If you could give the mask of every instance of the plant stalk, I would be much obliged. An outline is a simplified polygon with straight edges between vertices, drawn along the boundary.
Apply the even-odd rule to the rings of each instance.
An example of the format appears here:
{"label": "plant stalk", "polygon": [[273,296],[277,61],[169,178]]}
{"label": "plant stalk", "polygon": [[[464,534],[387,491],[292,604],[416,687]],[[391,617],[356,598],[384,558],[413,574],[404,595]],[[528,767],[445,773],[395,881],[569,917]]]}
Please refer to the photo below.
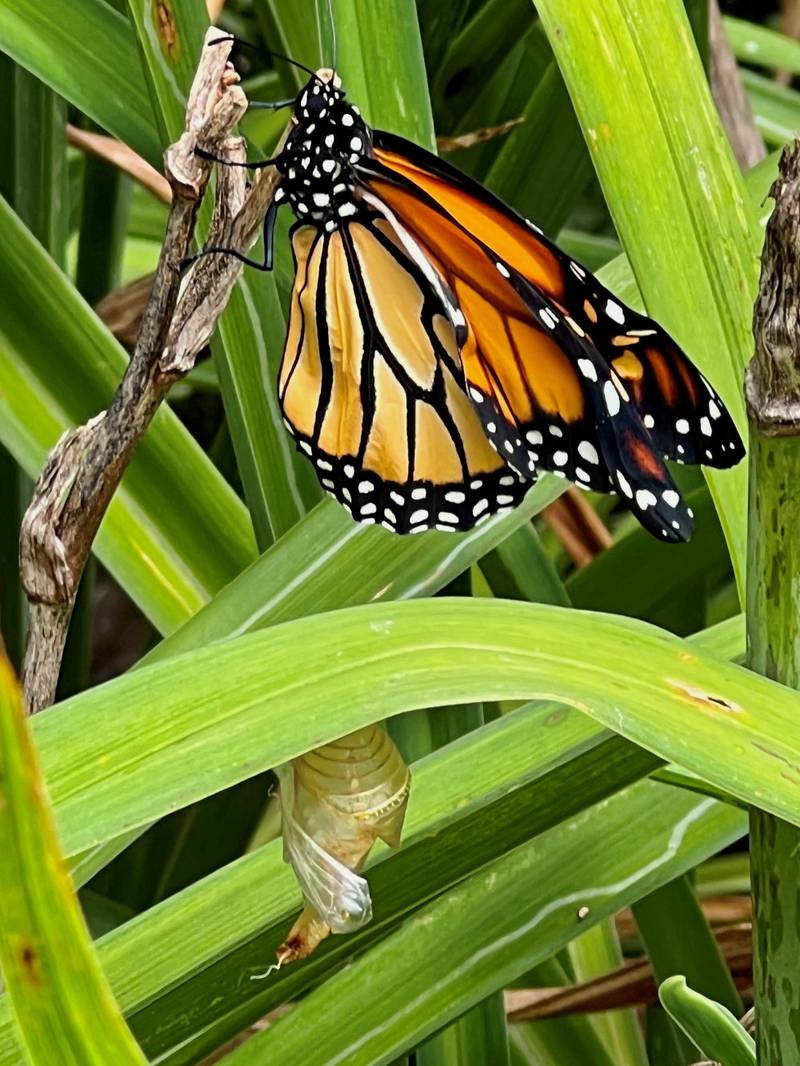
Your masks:
{"label": "plant stalk", "polygon": [[[797,325],[800,303],[800,143],[784,149],[778,177],[770,193],[776,204],[767,228],[758,301],[754,319],[755,353],[747,373],[746,390],[750,435],[749,545],[747,575],[748,663],[753,670],[795,688],[800,687],[800,546],[796,530],[800,519],[797,490],[800,476],[800,360],[798,356]],[[800,1020],[797,1009],[800,992],[800,830],[756,808],[751,813],[751,858],[754,907],[754,985],[757,1019],[758,1063],[762,1066],[780,1066],[800,1060]],[[782,773],[796,781],[800,768],[787,763]]]}

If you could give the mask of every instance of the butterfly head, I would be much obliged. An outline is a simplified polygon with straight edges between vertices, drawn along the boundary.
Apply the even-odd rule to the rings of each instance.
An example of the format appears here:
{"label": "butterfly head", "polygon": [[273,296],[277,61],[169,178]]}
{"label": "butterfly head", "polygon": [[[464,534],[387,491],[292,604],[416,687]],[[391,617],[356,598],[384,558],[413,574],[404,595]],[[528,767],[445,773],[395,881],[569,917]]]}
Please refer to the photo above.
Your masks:
{"label": "butterfly head", "polygon": [[351,167],[371,151],[371,140],[369,130],[356,107],[347,102],[338,76],[332,69],[321,69],[314,74],[298,95],[294,104],[293,127],[278,166],[283,176],[283,198],[288,200],[300,220],[325,224],[328,229],[335,228],[339,220],[355,214],[358,208],[354,195],[354,183]]}

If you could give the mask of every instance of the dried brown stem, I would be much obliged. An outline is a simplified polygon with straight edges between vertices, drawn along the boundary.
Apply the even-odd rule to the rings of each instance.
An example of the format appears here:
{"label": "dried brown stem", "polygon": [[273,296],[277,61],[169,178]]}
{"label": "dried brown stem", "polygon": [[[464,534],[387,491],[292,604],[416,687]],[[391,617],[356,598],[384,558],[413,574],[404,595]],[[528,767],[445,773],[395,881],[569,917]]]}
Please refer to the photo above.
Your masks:
{"label": "dried brown stem", "polygon": [[[35,713],[53,701],[68,624],[83,569],[102,518],[137,445],[171,385],[188,371],[212,332],[243,266],[229,255],[201,258],[182,282],[179,265],[188,256],[198,210],[208,182],[211,164],[195,155],[197,144],[221,158],[243,159],[243,141],[229,136],[247,105],[228,57],[230,45],[204,47],[188,103],[184,135],[165,152],[165,172],[172,191],[172,202],[159,263],[132,357],[108,410],[85,425],[66,434],[48,459],[23,522],[20,544],[20,565],[23,584],[33,609],[22,679],[29,711]],[[244,168],[221,168],[209,240],[214,244],[244,250],[254,241],[274,191],[274,171],[262,171],[246,195]],[[207,34],[206,45],[220,36],[212,27]]]}
{"label": "dried brown stem", "polygon": [[547,507],[542,513],[543,518],[557,536],[565,550],[577,568],[585,567],[602,551],[611,546],[614,540],[600,517],[588,501],[574,486],[570,486],[562,496]]}
{"label": "dried brown stem", "polygon": [[761,134],[756,125],[751,106],[734,56],[723,25],[718,0],[709,0],[709,29],[711,84],[713,96],[738,163],[743,170],[748,169],[765,157],[767,153]]}
{"label": "dried brown stem", "polygon": [[83,151],[102,159],[128,174],[135,180],[163,202],[168,204],[171,200],[171,188],[167,179],[131,148],[113,137],[81,129],[68,123],[67,128],[68,142]]}
{"label": "dried brown stem", "polygon": [[[617,970],[581,984],[556,988],[513,989],[505,992],[505,1006],[509,1021],[541,1020],[651,1004],[658,1002],[657,986],[649,959],[643,957],[630,960]],[[748,924],[716,930],[715,936],[738,987],[744,991],[752,987],[752,927]]]}
{"label": "dried brown stem", "polygon": [[520,116],[497,125],[481,128],[470,132],[450,136],[444,135],[437,136],[437,147],[440,152],[451,152],[461,150],[502,137],[510,132],[525,121],[525,116]]}
{"label": "dried brown stem", "polygon": [[800,365],[796,356],[800,346],[800,143],[795,142],[784,149],[779,166],[779,175],[769,193],[776,204],[768,225],[762,257],[761,281],[754,317],[755,355],[748,368],[745,384],[745,391],[751,422],[764,434],[771,436],[795,434],[800,423]]}

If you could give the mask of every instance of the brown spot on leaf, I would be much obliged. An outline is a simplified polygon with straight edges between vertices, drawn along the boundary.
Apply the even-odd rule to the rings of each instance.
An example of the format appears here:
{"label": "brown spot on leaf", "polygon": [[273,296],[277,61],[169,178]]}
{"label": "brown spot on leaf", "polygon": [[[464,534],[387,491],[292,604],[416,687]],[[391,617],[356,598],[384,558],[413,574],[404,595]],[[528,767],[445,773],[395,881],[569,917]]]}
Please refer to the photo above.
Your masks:
{"label": "brown spot on leaf", "polygon": [[154,20],[157,33],[163,49],[171,60],[176,60],[179,54],[179,35],[174,11],[170,0],[157,0],[154,9]]}
{"label": "brown spot on leaf", "polygon": [[38,955],[33,945],[26,941],[21,946],[19,952],[19,956],[24,974],[27,981],[32,985],[41,985],[42,981]]}
{"label": "brown spot on leaf", "polygon": [[744,710],[741,706],[718,695],[690,686],[678,681],[667,679],[668,685],[682,697],[706,709],[720,708],[728,712],[740,713]]}
{"label": "brown spot on leaf", "polygon": [[304,937],[300,935],[293,935],[283,942],[277,950],[276,955],[278,966],[281,967],[287,964],[306,957],[310,953],[309,946]]}

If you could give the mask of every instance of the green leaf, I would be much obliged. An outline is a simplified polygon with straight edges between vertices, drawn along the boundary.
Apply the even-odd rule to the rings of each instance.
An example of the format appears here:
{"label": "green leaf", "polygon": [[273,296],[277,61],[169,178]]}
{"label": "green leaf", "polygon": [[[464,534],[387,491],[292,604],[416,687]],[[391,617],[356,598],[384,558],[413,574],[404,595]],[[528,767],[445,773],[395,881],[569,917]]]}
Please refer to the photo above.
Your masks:
{"label": "green leaf", "polygon": [[667,545],[660,543],[637,525],[619,537],[612,547],[596,556],[588,566],[573,572],[566,583],[571,602],[577,607],[625,614],[664,625],[683,635],[692,628],[693,606],[699,606],[701,611],[700,625],[704,620],[702,591],[706,579],[720,581],[730,572],[724,540],[707,488],[703,487],[685,496],[696,517],[696,531],[690,543],[681,545]]}
{"label": "green leaf", "polygon": [[553,477],[541,479],[513,514],[489,521],[463,535],[432,532],[412,538],[397,537],[387,531],[354,523],[334,501],[327,499],[213,599],[213,601],[151,652],[145,661],[152,661],[301,616],[369,602],[416,598],[433,595],[517,529],[563,492],[563,482]]}
{"label": "green leaf", "polygon": [[63,267],[69,215],[69,193],[66,164],[66,104],[44,84],[21,67],[16,67],[13,103],[15,109],[13,154],[14,164],[14,206],[20,217],[57,263]]}
{"label": "green leaf", "polygon": [[[337,68],[351,98],[358,103],[367,121],[375,127],[392,130],[430,149],[434,149],[434,132],[426,79],[419,74],[425,70],[414,0],[332,0],[338,39]],[[392,33],[385,32],[390,25]]]}
{"label": "green leaf", "polygon": [[23,709],[20,689],[5,657],[0,659],[0,908],[3,918],[0,928],[0,957],[3,974],[30,1061],[34,1066],[62,1063],[66,1066],[98,1066],[136,1064],[145,1061],[124,1023],[105,980],[64,865]]}
{"label": "green leaf", "polygon": [[766,143],[771,146],[781,146],[794,140],[800,121],[800,93],[790,87],[779,84],[771,79],[749,70],[744,69],[741,73],[743,83],[748,92],[756,123],[763,136]]}
{"label": "green leaf", "polygon": [[[523,214],[532,218],[547,232],[557,234],[594,176],[591,159],[560,71],[552,57],[528,99],[521,117],[525,120],[504,139],[485,178],[486,185]],[[537,26],[528,36],[543,35]],[[528,63],[522,63],[522,76],[527,74]]]}
{"label": "green leaf", "polygon": [[[567,955],[571,963],[576,983],[587,982],[617,970],[625,964],[614,920],[610,918],[596,924],[586,932],[572,939],[567,948]],[[633,1008],[626,1008],[597,1013],[592,1020],[616,1066],[648,1066],[642,1031]]]}
{"label": "green leaf", "polygon": [[[253,0],[253,6],[268,48],[279,52],[314,69],[334,66],[334,48],[332,39],[331,10],[328,0],[297,0],[290,5],[278,0]],[[305,82],[308,76],[300,69],[278,61],[276,64],[286,95],[294,94]]]}
{"label": "green leaf", "polygon": [[484,89],[488,78],[509,52],[509,42],[515,42],[524,36],[534,21],[535,13],[529,0],[487,0],[479,6],[457,34],[453,35],[443,59],[432,81],[433,92],[438,109],[455,118],[463,111],[465,97],[479,96]]}
{"label": "green leaf", "polygon": [[133,34],[124,16],[102,0],[60,0],[57,6],[34,0],[7,0],[0,7],[0,48],[115,136],[124,141],[156,167],[160,168],[162,149]]}
{"label": "green leaf", "polygon": [[[742,1013],[741,1001],[726,963],[687,878],[679,877],[633,905],[633,912],[658,984],[676,974],[687,974],[690,980],[707,995],[716,997]],[[694,1058],[694,1046],[679,1025],[673,1033],[673,1039],[687,1062]]]}
{"label": "green leaf", "polygon": [[[241,972],[260,972],[284,936],[297,906],[297,889],[290,872],[281,862],[279,841],[243,859],[166,902],[101,945],[101,958],[125,1012],[139,1011],[132,1022],[153,1056],[173,1047],[184,1049],[168,1059],[171,1063],[197,1061],[192,1048],[204,1055],[271,1009],[337,968],[359,945],[374,943],[398,917],[477,868],[649,772],[655,758],[605,731],[573,710],[527,707],[500,719],[414,766],[414,786],[402,847],[397,853],[379,853],[370,875],[377,919],[356,938],[332,938],[304,967],[288,969],[267,986],[248,982],[242,992]],[[722,656],[735,655],[743,646],[743,628],[727,624],[697,638],[704,649]],[[13,1037],[6,1023],[0,1027],[0,1065],[15,1064]],[[209,1004],[198,1016],[197,1003]]]}
{"label": "green leaf", "polygon": [[[270,844],[173,897],[100,943],[101,959],[125,1012],[142,1012],[132,1021],[153,1056],[182,1043],[214,1016],[225,1034],[234,1035],[241,1011],[256,1017],[337,967],[357,946],[373,943],[402,916],[432,896],[536,834],[645,776],[658,762],[655,757],[610,734],[573,709],[527,705],[435,753],[412,767],[414,784],[400,850],[379,849],[371,866],[370,883],[376,906],[376,920],[354,937],[334,937],[303,967],[290,967],[268,985],[240,981],[242,972],[258,972],[283,939],[297,909],[300,895],[290,870],[282,863],[280,841]],[[7,1019],[0,1026],[0,1065],[10,1066],[13,1045]],[[199,1019],[193,1005],[206,999],[206,989],[214,989],[211,1007]]]}
{"label": "green leaf", "polygon": [[[575,1014],[553,1019],[515,1023],[508,1027],[512,1066],[562,1066],[566,1063],[590,1063],[594,1066],[619,1066],[601,1040],[590,1016]],[[573,983],[571,974],[567,973],[556,957],[552,957],[533,968],[519,980],[534,987],[563,987]]]}
{"label": "green leaf", "polygon": [[527,523],[508,536],[496,547],[480,559],[480,568],[495,597],[543,603],[570,605],[569,596],[533,525]]}
{"label": "green leaf", "polygon": [[502,992],[498,992],[477,1004],[467,1012],[415,1049],[415,1066],[485,1066],[490,1063],[494,1066],[509,1066],[508,1036]]}
{"label": "green leaf", "polygon": [[128,7],[138,38],[140,49],[149,78],[149,86],[155,114],[160,128],[162,142],[165,146],[177,140],[184,130],[186,97],[196,69],[208,21],[205,5],[182,0],[170,0],[155,6],[147,0],[128,0]]}
{"label": "green leaf", "polygon": [[794,74],[800,74],[800,42],[757,23],[731,17],[724,17],[723,23],[733,51],[737,59],[745,63],[784,70]]}
{"label": "green leaf", "polygon": [[[678,0],[610,0],[587,11],[570,0],[540,0],[537,6],[578,115],[617,230],[630,259],[649,311],[671,331],[723,395],[743,433],[745,425],[741,372],[752,351],[751,317],[757,274],[759,239],[740,175],[717,115],[684,11]],[[745,462],[732,471],[707,471],[741,590],[744,586],[747,480]]]}
{"label": "green leaf", "polygon": [[285,1061],[303,1061],[304,1066],[329,1066],[347,1061],[348,1066],[382,1066],[492,991],[502,987],[565,944],[583,923],[588,928],[704,856],[719,842],[743,831],[743,819],[709,800],[699,803],[663,786],[642,782],[569,821],[567,830],[561,825],[498,859],[416,913],[397,930],[296,1004],[290,1013],[228,1056],[231,1066],[255,1066],[279,1055]]}
{"label": "green leaf", "polygon": [[[96,543],[96,553],[162,633],[174,630],[253,559],[254,549],[251,526],[244,507],[172,413],[166,408],[160,410],[140,445],[103,522]],[[0,284],[4,293],[4,311],[0,342],[0,439],[30,476],[37,476],[47,454],[64,431],[95,416],[108,405],[127,362],[124,352],[4,201],[0,200]]]}
{"label": "green leaf", "polygon": [[641,900],[636,905],[634,913],[653,965],[656,979],[660,982],[675,974],[683,973],[699,991],[723,1004],[732,1012],[743,1013],[742,1002],[720,949],[695,895],[694,889],[687,878],[683,877],[665,885],[652,895]]}
{"label": "green leaf", "polygon": [[[798,782],[786,768],[796,766],[800,751],[793,725],[800,701],[799,694],[711,657],[642,623],[566,609],[500,601],[439,599],[426,602],[370,606],[298,620],[220,644],[211,658],[205,648],[134,672],[37,715],[35,728],[69,854],[80,851],[372,722],[411,709],[486,700],[549,697],[578,707],[591,717],[668,760],[675,761],[743,799],[795,823],[798,818]],[[329,654],[333,631],[340,653]],[[105,710],[111,700],[116,710],[111,720]]]}
{"label": "green leaf", "polygon": [[689,988],[684,977],[676,975],[663,982],[659,988],[659,998],[673,1019],[701,1050],[705,1057],[713,1059],[722,1066],[756,1066],[756,1046],[754,1041],[728,1009]]}

